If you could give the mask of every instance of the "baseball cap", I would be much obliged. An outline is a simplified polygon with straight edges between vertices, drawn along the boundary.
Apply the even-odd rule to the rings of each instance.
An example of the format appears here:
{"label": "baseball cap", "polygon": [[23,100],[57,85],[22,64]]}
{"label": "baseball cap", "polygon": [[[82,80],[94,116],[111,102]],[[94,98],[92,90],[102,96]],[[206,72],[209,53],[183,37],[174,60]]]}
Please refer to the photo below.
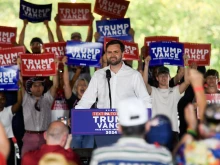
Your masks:
{"label": "baseball cap", "polygon": [[158,74],[157,72],[158,76],[160,74],[169,74],[169,69],[166,67],[162,66],[158,68]]}
{"label": "baseball cap", "polygon": [[31,46],[34,42],[40,42],[38,43],[43,44],[42,40],[40,39],[41,38],[36,37],[32,38],[32,39],[30,43]]}
{"label": "baseball cap", "polygon": [[141,125],[146,123],[148,119],[147,110],[143,101],[137,98],[135,98],[131,97],[133,98],[128,98],[119,102],[117,110],[118,114],[119,120],[120,125],[123,126],[127,127],[128,126],[134,126]]}
{"label": "baseball cap", "polygon": [[77,37],[81,39],[81,34],[79,32],[75,32],[71,34],[71,39],[74,39],[72,38]]}
{"label": "baseball cap", "polygon": [[150,130],[147,133],[145,137],[145,138],[148,143],[152,144],[156,142],[160,144],[160,145],[167,146],[169,148],[171,147],[172,135],[172,125],[170,120],[167,116],[161,115],[157,115],[149,121],[150,126]]}
{"label": "baseball cap", "polygon": [[33,77],[29,78],[26,82],[26,88],[25,86],[27,93],[31,94],[30,88],[31,88],[34,82],[41,82],[44,87],[45,87],[45,78],[43,77]]}

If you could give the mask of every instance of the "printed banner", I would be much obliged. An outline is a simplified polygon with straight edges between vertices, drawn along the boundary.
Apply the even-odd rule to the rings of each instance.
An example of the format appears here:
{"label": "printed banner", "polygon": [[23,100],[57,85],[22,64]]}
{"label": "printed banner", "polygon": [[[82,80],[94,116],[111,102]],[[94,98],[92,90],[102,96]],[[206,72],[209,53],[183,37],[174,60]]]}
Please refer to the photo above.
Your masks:
{"label": "printed banner", "polygon": [[196,63],[198,67],[199,66],[208,66],[210,65],[211,51],[211,44],[206,44],[190,43],[183,43],[184,45],[184,54],[188,56],[189,59],[188,62],[189,65],[193,63]]}
{"label": "printed banner", "polygon": [[102,55],[103,51],[103,45],[100,43],[85,42],[81,42],[67,41],[66,50],[66,55],[68,58],[68,65],[87,66],[96,67],[100,67],[100,59]]}
{"label": "printed banner", "polygon": [[144,41],[144,45],[146,48],[146,55],[147,57],[150,53],[150,50],[149,49],[150,43],[155,42],[163,42],[161,41],[166,42],[166,41],[169,42],[179,42],[179,37],[171,36],[148,36],[150,37],[145,37]]}
{"label": "printed banner", "polygon": [[19,76],[18,66],[16,65],[12,65],[14,66],[0,66],[0,91],[7,91],[18,90],[18,86]]}
{"label": "printed banner", "polygon": [[47,43],[43,44],[44,53],[54,53],[56,57],[57,58],[61,61],[63,57],[64,55],[65,57],[66,42],[56,42],[52,43]]}
{"label": "printed banner", "polygon": [[163,65],[169,65],[184,66],[183,53],[184,51],[183,46],[184,48],[183,44],[179,43],[172,43],[174,42],[169,43],[165,42],[166,43],[160,42],[152,42],[154,43],[150,43],[150,55],[151,57],[150,66]]}
{"label": "printed banner", "polygon": [[45,53],[41,54],[23,54],[20,56],[21,60],[21,72],[22,76],[48,76],[55,75],[56,73],[55,57],[56,56],[52,53]]}
{"label": "printed banner", "polygon": [[25,53],[25,49],[24,46],[20,46],[18,47],[6,48],[0,49],[0,66],[4,66],[17,65],[17,60],[18,56]]}
{"label": "printed banner", "polygon": [[58,8],[59,24],[61,25],[65,25],[69,26],[73,25],[80,26],[90,25],[91,19],[90,21],[91,5],[90,3],[58,3]]}
{"label": "printed banner", "polygon": [[[71,133],[74,135],[98,135],[115,134],[119,134],[118,129],[118,118],[117,113],[115,109],[72,109],[71,112]],[[148,118],[150,119],[152,114],[151,109],[147,109],[148,113]],[[86,120],[86,125],[85,123]]]}
{"label": "printed banner", "polygon": [[130,25],[130,19],[128,18],[124,19],[118,19],[110,20],[96,21],[96,25],[97,31],[100,35],[98,42],[104,42],[104,37],[115,38],[122,40],[123,40],[131,42],[133,40],[131,35],[129,35]]}
{"label": "printed banner", "polygon": [[0,26],[0,47],[11,47],[13,43],[17,42],[16,41],[16,36],[17,28],[15,27],[10,27]]}
{"label": "printed banner", "polygon": [[25,20],[23,19],[27,19],[30,22],[34,23],[43,22],[45,20],[51,20],[52,4],[40,5],[30,3],[23,0],[20,0],[20,7],[19,18]]}
{"label": "printed banner", "polygon": [[[137,43],[133,43],[124,41],[121,42],[125,45],[125,48],[123,60],[139,60],[139,50],[138,45]],[[109,38],[105,37],[104,42],[105,47],[104,45],[105,48],[106,46],[106,44],[110,41],[115,39],[113,38]]]}
{"label": "printed banner", "polygon": [[118,1],[112,0],[96,0],[94,10],[94,12],[102,16],[103,15],[107,16],[105,17],[114,18],[124,18],[125,15],[128,8],[130,2],[129,1],[121,0],[116,0]]}

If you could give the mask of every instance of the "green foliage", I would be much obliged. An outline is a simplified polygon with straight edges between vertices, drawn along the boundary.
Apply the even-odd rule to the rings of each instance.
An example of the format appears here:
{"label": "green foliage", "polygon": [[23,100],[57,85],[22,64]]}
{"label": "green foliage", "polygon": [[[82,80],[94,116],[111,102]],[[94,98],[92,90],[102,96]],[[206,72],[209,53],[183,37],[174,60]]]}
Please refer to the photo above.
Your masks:
{"label": "green foliage", "polygon": [[[135,40],[139,45],[139,49],[143,46],[145,36],[162,35],[166,35],[179,36],[180,42],[187,42],[208,43],[212,43],[212,54],[210,67],[220,71],[220,59],[219,55],[220,51],[220,16],[220,11],[218,8],[219,4],[219,0],[184,0],[186,1],[178,0],[131,0],[126,16],[131,18],[131,27],[135,30]],[[18,37],[24,22],[19,19],[19,4],[20,0],[0,0],[0,7],[1,12],[0,17],[0,25],[9,26],[17,26]],[[31,37],[40,36],[44,42],[48,42],[47,32],[46,29],[42,23],[35,24],[29,23],[26,32],[25,42],[28,47]],[[67,41],[70,37],[70,34],[75,31],[80,31],[84,40],[87,34],[87,27],[62,27],[63,36]],[[29,2],[41,4],[52,3],[53,7],[52,18],[57,14],[57,2],[70,2],[70,0],[28,0]],[[55,25],[53,18],[49,23],[56,40]],[[92,7],[93,9],[95,0],[77,0],[77,2],[83,2],[92,3]],[[101,16],[94,14],[97,21]],[[137,68],[137,62],[134,62],[134,68]],[[177,67],[174,67],[172,71],[174,73]],[[94,23],[94,30],[95,28],[95,21]]]}

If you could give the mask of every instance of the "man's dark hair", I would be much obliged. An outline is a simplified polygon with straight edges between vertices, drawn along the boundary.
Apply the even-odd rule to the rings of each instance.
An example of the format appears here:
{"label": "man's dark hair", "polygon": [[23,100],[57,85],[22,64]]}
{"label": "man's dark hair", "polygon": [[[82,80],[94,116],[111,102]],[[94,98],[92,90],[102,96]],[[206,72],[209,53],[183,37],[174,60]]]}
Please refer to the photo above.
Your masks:
{"label": "man's dark hair", "polygon": [[30,41],[30,45],[31,45],[35,42],[37,42],[41,44],[43,44],[43,40],[42,42],[41,38],[37,37],[36,37],[32,38],[32,40]]}
{"label": "man's dark hair", "polygon": [[122,128],[122,134],[125,136],[140,136],[144,135],[145,131],[145,124],[140,124],[142,125],[132,126],[127,127],[125,126],[121,126]]}
{"label": "man's dark hair", "polygon": [[216,76],[219,80],[219,74],[217,70],[213,69],[211,69],[207,70],[207,72],[205,74],[205,78],[207,78],[209,76]]}
{"label": "man's dark hair", "polygon": [[117,40],[113,40],[109,41],[106,45],[106,51],[107,49],[107,48],[111,45],[119,44],[120,46],[121,51],[124,52],[125,51],[125,47],[123,43],[121,41]]}

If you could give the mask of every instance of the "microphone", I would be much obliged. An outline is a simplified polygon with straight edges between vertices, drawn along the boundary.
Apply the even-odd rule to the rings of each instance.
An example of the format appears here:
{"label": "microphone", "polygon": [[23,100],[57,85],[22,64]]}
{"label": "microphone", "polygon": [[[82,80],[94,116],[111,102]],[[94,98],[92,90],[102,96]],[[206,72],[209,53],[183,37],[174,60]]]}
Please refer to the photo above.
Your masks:
{"label": "microphone", "polygon": [[106,72],[106,78],[109,79],[111,78],[111,73],[110,69],[107,69]]}
{"label": "microphone", "polygon": [[109,92],[109,97],[110,105],[110,109],[112,109],[112,103],[111,92],[110,83],[111,73],[110,69],[107,69],[106,72],[106,77],[108,82]]}

